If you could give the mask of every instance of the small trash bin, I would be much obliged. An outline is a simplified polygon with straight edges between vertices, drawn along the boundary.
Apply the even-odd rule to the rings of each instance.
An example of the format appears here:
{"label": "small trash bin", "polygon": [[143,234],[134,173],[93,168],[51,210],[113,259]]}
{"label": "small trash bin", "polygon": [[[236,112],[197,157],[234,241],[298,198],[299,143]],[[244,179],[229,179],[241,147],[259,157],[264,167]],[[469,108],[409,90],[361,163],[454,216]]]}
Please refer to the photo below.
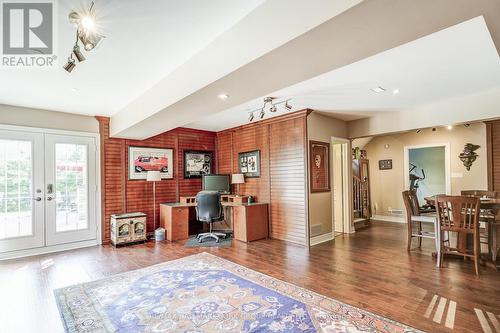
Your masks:
{"label": "small trash bin", "polygon": [[165,240],[165,229],[163,228],[157,228],[154,233],[156,242],[163,241]]}

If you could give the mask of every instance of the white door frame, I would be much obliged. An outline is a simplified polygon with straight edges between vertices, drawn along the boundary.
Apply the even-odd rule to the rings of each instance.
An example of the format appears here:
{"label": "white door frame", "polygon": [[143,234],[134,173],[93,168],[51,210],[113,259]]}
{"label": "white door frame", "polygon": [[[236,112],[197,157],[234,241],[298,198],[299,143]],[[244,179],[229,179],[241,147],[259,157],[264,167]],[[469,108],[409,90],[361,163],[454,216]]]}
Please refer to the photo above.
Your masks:
{"label": "white door frame", "polygon": [[[355,233],[353,222],[353,211],[352,188],[352,172],[351,149],[351,141],[347,139],[335,137],[331,137],[330,143],[332,147],[331,150],[331,159],[330,163],[333,163],[333,144],[340,144],[343,146],[342,153],[342,162],[343,194],[343,217],[344,215],[343,228],[345,233]],[[335,223],[334,200],[333,185],[332,188],[332,194],[331,198],[332,202],[332,233],[335,234]],[[333,181],[333,173],[331,177]]]}
{"label": "white door frame", "polygon": [[410,183],[408,175],[409,165],[409,150],[412,149],[426,148],[439,147],[445,147],[445,186],[447,195],[451,195],[451,166],[450,143],[429,143],[431,144],[426,144],[410,146],[404,146],[404,179],[405,189],[409,191]]}
{"label": "white door frame", "polygon": [[24,132],[46,134],[54,134],[95,138],[95,163],[96,191],[94,211],[95,217],[97,232],[96,239],[93,240],[57,245],[26,249],[22,250],[0,253],[0,260],[16,258],[34,255],[61,251],[78,248],[102,244],[101,227],[102,227],[101,214],[101,192],[100,151],[100,137],[99,133],[72,131],[34,127],[0,124],[0,130],[8,130],[20,132]]}

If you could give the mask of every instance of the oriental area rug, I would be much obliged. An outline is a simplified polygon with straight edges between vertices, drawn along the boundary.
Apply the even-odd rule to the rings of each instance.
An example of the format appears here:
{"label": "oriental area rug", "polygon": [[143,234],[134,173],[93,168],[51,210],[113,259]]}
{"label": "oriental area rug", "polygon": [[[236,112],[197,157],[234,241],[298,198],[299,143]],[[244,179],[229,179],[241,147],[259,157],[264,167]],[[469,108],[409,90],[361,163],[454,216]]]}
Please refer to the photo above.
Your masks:
{"label": "oriental area rug", "polygon": [[194,255],[87,283],[65,287],[54,291],[56,299],[66,332],[255,332],[421,332],[413,328],[274,278],[207,253]]}

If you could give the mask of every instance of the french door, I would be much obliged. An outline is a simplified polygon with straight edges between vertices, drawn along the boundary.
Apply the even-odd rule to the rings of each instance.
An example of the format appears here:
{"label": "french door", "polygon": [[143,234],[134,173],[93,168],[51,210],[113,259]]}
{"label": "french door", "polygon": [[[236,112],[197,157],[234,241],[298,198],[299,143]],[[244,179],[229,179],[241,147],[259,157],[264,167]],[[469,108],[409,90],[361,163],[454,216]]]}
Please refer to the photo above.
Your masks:
{"label": "french door", "polygon": [[0,130],[0,253],[20,250],[24,250],[97,239],[96,187],[96,142],[94,137],[51,134],[25,131]]}

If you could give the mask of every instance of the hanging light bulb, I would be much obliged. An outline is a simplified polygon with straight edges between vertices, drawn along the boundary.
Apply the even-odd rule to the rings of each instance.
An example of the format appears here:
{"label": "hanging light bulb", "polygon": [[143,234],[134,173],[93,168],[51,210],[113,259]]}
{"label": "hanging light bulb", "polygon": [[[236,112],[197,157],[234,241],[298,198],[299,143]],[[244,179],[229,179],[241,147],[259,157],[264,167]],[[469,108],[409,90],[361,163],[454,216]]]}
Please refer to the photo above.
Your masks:
{"label": "hanging light bulb", "polygon": [[68,73],[71,73],[72,71],[76,66],[75,61],[72,57],[72,55],[69,56],[67,62],[63,67]]}

